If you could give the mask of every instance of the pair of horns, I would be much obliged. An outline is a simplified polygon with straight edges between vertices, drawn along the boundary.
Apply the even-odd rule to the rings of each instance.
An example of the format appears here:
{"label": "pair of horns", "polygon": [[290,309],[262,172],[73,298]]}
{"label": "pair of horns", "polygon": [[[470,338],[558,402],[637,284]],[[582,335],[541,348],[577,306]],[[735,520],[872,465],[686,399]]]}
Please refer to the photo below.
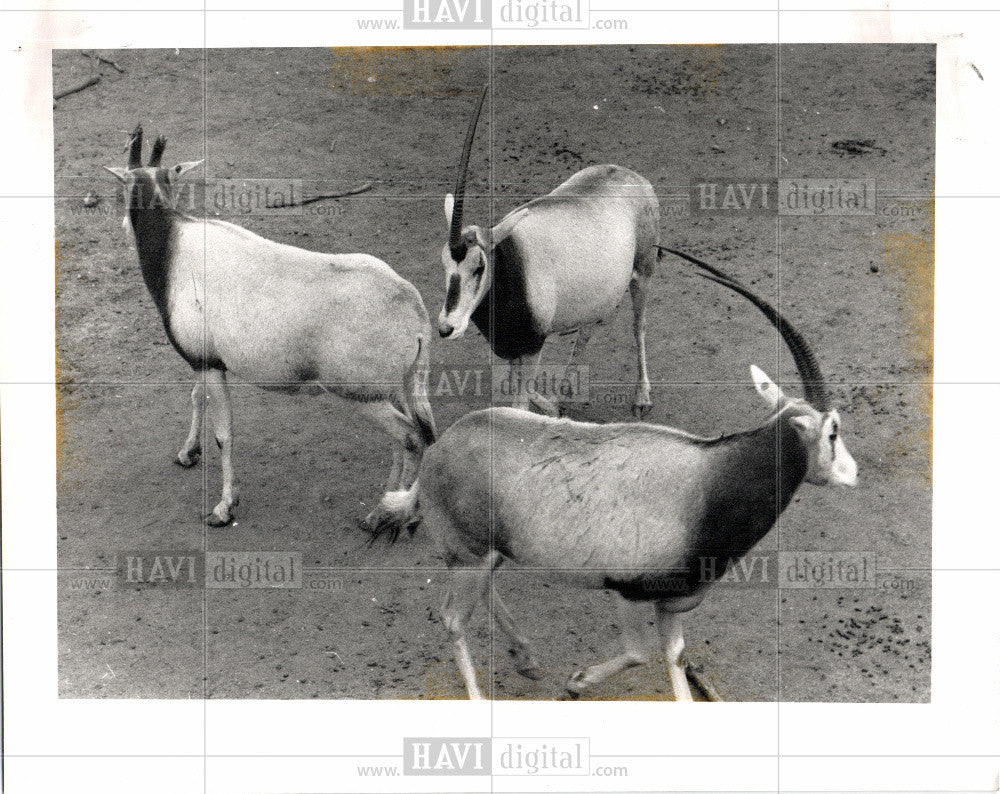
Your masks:
{"label": "pair of horns", "polygon": [[462,238],[462,219],[464,198],[469,158],[476,129],[482,108],[489,88],[488,84],[484,86],[468,129],[460,161],[458,175],[454,191],[454,203],[448,244],[453,259],[457,261],[464,259],[466,251],[466,246]]}
{"label": "pair of horns", "polygon": [[[129,153],[128,168],[133,169],[142,167],[141,157],[143,137],[143,129],[139,123],[131,135],[127,148]],[[151,167],[159,167],[166,144],[166,137],[160,136],[155,139],[148,164]]]}
{"label": "pair of horns", "polygon": [[721,271],[694,257],[679,251],[667,248],[659,249],[673,254],[697,266],[707,272],[698,274],[724,286],[742,295],[758,307],[780,333],[791,352],[804,388],[806,400],[821,413],[826,413],[829,409],[828,397],[824,380],[818,364],[812,351],[804,339],[784,317],[767,302]]}

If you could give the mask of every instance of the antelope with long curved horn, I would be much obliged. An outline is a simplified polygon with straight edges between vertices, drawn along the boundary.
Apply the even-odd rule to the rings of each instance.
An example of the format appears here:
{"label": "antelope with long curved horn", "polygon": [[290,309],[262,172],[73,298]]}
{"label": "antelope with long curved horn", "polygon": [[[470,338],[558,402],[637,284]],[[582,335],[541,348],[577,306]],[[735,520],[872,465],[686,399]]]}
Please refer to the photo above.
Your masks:
{"label": "antelope with long curved horn", "polygon": [[842,441],[840,416],[829,405],[821,372],[806,341],[774,308],[740,284],[692,256],[683,257],[708,271],[702,275],[750,299],[779,331],[791,351],[805,389],[806,400],[790,398],[757,367],[750,367],[754,386],[774,415],[759,428],[710,439],[697,437],[677,429],[640,423],[600,425],[552,418],[508,408],[493,408],[468,414],[449,428],[423,459],[421,474],[426,523],[437,537],[451,573],[442,615],[470,698],[481,697],[465,631],[476,604],[487,599],[499,627],[509,638],[517,670],[532,679],[540,674],[528,641],[492,585],[493,572],[507,559],[540,575],[589,588],[607,588],[616,593],[626,647],[620,655],[573,674],[566,687],[576,697],[620,670],[648,662],[652,651],[643,640],[652,602],[675,698],[692,699],[681,656],[684,646],[680,615],[698,606],[715,578],[704,573],[715,569],[721,574],[766,535],[802,482],[854,486],[858,467]]}
{"label": "antelope with long curved horn", "polygon": [[[637,383],[632,413],[644,418],[652,407],[645,352],[645,304],[657,257],[659,202],[649,181],[633,171],[616,165],[594,165],[579,171],[548,194],[511,210],[493,229],[462,224],[470,152],[488,86],[480,97],[467,131],[454,192],[446,196],[444,207],[450,234],[441,254],[445,271],[446,299],[437,321],[440,336],[455,340],[463,335],[471,319],[499,358],[513,362],[519,375],[511,381],[520,384],[537,367],[546,338],[554,334],[578,333],[571,361],[580,355],[595,327],[612,316],[626,289],[630,290],[637,350]],[[532,403],[552,415],[558,410],[544,395],[531,395]],[[528,407],[529,393],[519,389],[514,405]]]}
{"label": "antelope with long curved horn", "polygon": [[215,527],[229,523],[238,498],[232,462],[232,411],[227,381],[228,374],[270,389],[292,391],[311,383],[344,399],[396,442],[387,491],[364,521],[372,530],[397,532],[415,524],[419,465],[424,450],[435,438],[434,422],[423,383],[428,364],[430,322],[418,291],[384,262],[367,254],[325,254],[276,243],[227,222],[188,217],[175,208],[180,177],[202,161],[161,167],[166,139],[155,140],[147,167],[141,164],[142,130],[138,125],[130,138],[127,168],[107,168],[127,189],[128,223],[133,231],[142,274],[173,347],[199,375],[191,395],[193,414],[189,434],[175,460],[183,467],[195,466],[201,454],[201,419],[207,394],[222,462],[222,498],[205,520]]}

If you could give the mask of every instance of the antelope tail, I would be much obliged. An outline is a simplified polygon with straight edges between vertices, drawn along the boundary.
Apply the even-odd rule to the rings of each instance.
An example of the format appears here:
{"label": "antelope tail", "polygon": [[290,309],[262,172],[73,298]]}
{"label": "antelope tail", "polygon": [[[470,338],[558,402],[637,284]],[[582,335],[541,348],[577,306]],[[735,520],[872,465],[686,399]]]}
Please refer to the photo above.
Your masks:
{"label": "antelope tail", "polygon": [[437,432],[427,393],[427,380],[429,373],[429,360],[426,343],[423,336],[417,336],[418,350],[414,361],[408,369],[404,378],[404,399],[410,416],[418,427],[425,445],[429,446],[435,442],[437,437]]}

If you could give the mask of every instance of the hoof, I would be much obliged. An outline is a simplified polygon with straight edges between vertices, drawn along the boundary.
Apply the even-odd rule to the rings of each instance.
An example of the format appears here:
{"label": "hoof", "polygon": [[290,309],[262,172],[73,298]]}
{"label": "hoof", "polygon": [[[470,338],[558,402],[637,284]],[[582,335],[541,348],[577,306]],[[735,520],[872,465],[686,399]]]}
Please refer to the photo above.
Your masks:
{"label": "hoof", "polygon": [[650,414],[653,406],[649,404],[633,404],[632,409],[632,413],[633,417],[639,420],[645,420]]}
{"label": "hoof", "polygon": [[525,678],[536,681],[542,679],[544,675],[543,671],[526,650],[519,650],[516,648],[510,648],[508,652],[514,661],[516,671]]}
{"label": "hoof", "polygon": [[232,520],[232,514],[228,510],[223,513],[218,512],[218,507],[216,510],[206,516],[204,521],[208,526],[217,527],[222,527],[228,525]]}
{"label": "hoof", "polygon": [[190,468],[194,466],[199,462],[201,455],[200,448],[196,448],[186,455],[182,450],[173,460],[175,464],[184,468]]}
{"label": "hoof", "polygon": [[584,675],[583,671],[577,671],[571,675],[567,681],[565,686],[567,694],[571,699],[577,699],[586,690],[587,686],[584,680]]}
{"label": "hoof", "polygon": [[403,531],[407,531],[411,536],[422,521],[422,516],[415,514],[401,515],[392,513],[378,507],[360,521],[360,525],[363,530],[372,536],[372,543],[385,533],[390,543],[395,542]]}

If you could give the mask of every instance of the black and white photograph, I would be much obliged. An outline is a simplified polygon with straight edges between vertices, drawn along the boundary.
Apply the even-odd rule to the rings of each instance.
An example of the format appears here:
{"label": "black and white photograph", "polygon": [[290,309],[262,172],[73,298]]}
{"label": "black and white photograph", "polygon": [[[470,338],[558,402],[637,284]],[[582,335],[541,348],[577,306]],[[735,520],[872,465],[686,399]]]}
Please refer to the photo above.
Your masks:
{"label": "black and white photograph", "polygon": [[[853,35],[708,36],[714,11],[673,41],[653,35],[682,11],[534,2],[405,0],[401,9],[292,10],[269,37],[266,9],[148,11],[149,25],[206,24],[179,37],[147,32],[125,43],[72,28],[104,12],[17,12],[46,48],[23,91],[46,94],[19,121],[51,163],[30,188],[37,223],[16,231],[52,241],[3,266],[41,271],[38,307],[4,287],[4,700],[33,697],[16,670],[44,669],[45,709],[120,723],[137,750],[79,729],[18,734],[18,705],[4,723],[7,785],[20,792],[85,778],[85,790],[116,790],[114,757],[178,760],[177,791],[876,791],[987,790],[997,771],[996,541],[989,491],[997,473],[990,416],[999,398],[989,249],[953,223],[990,185],[948,176],[980,115],[960,101],[990,101],[990,65],[935,34],[898,36],[888,9],[856,20]],[[158,708],[176,746],[145,740]],[[47,330],[19,350],[22,314]],[[31,655],[12,624],[46,634]],[[941,248],[961,236],[976,262]],[[26,612],[28,582],[49,611]],[[902,738],[927,722],[922,745]],[[144,23],[131,9],[116,30]],[[208,27],[231,25],[214,47]],[[47,755],[77,759],[40,769]]]}
{"label": "black and white photograph", "polygon": [[[933,302],[934,47],[910,45],[402,49],[56,52],[54,86],[107,71],[104,92],[63,98],[55,116],[59,440],[60,692],[64,697],[519,698],[691,699],[684,671],[705,671],[699,694],[735,700],[927,701],[931,660],[930,465]],[[96,131],[85,154],[76,145],[81,127]]]}

